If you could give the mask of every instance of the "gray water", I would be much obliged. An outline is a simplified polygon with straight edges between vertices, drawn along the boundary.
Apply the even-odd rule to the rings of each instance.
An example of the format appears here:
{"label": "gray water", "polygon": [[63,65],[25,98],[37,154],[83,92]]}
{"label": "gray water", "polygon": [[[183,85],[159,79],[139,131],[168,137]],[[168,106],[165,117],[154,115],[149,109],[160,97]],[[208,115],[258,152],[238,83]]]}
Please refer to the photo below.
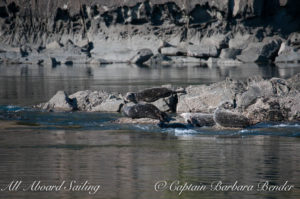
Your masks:
{"label": "gray water", "polygon": [[[241,199],[264,198],[262,199],[300,198],[300,125],[291,123],[287,124],[276,124],[266,123],[242,130],[224,130],[220,131],[207,128],[179,129],[161,129],[155,125],[118,125],[110,122],[122,115],[116,114],[92,113],[51,113],[34,110],[26,106],[46,101],[58,90],[64,90],[69,93],[87,89],[113,91],[122,93],[163,84],[174,84],[180,86],[195,84],[206,84],[219,81],[229,77],[243,79],[253,75],[260,75],[266,77],[288,77],[300,71],[298,67],[262,67],[255,65],[248,65],[243,67],[213,68],[194,66],[183,67],[141,68],[124,65],[110,65],[102,67],[75,66],[71,67],[60,66],[56,68],[36,66],[0,66],[0,198],[106,198],[137,198],[166,198]],[[261,191],[256,190],[239,192],[229,191],[185,191],[181,193],[168,189],[156,192],[154,185],[160,181],[167,181],[168,186],[173,182],[209,186],[217,180],[232,186],[236,180],[240,185],[255,185],[267,181],[274,185],[283,185],[287,180],[289,185],[296,186],[291,191],[283,192]],[[36,180],[46,185],[58,185],[64,180],[67,184],[74,180],[80,185],[87,181],[91,184],[101,186],[96,194],[92,195],[84,191],[71,191],[61,190],[57,192],[13,191],[1,191],[13,180],[22,181],[22,188],[31,184]]]}

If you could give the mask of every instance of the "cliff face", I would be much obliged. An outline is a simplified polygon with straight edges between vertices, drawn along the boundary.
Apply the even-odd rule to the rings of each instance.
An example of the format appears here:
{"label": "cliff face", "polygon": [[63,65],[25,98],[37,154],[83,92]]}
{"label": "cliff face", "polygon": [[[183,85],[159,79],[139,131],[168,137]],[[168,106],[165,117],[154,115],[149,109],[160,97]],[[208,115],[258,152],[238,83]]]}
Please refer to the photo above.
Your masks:
{"label": "cliff face", "polygon": [[94,45],[87,50],[94,49],[87,55],[98,54],[101,58],[116,59],[105,55],[111,49],[119,49],[121,53],[127,49],[135,50],[145,47],[157,52],[160,40],[167,41],[175,45],[185,41],[194,43],[201,42],[202,38],[209,37],[216,34],[223,35],[231,34],[231,38],[235,33],[252,34],[262,38],[275,35],[279,35],[284,39],[288,38],[289,34],[300,30],[300,16],[297,10],[300,6],[300,1],[296,0],[174,0],[170,1],[164,0],[150,0],[146,1],[138,0],[89,0],[70,0],[66,1],[54,0],[0,0],[0,42],[2,46],[6,45],[17,47],[28,45],[37,49],[44,49],[50,42],[57,41],[61,46],[70,41],[79,47],[89,43]]}

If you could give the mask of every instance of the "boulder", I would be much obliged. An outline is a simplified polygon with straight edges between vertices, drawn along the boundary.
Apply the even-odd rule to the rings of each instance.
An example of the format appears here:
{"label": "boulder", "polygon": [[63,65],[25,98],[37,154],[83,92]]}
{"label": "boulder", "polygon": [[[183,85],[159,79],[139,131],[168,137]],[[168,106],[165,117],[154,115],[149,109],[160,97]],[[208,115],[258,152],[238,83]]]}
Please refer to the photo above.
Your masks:
{"label": "boulder", "polygon": [[63,91],[58,91],[49,101],[44,104],[43,103],[42,109],[52,111],[72,111],[77,109],[76,101],[73,100],[69,98],[67,94]]}
{"label": "boulder", "polygon": [[148,60],[143,64],[145,64],[149,66],[158,65],[170,64],[171,59],[169,57],[162,54],[157,54],[153,56]]}
{"label": "boulder", "polygon": [[242,82],[228,79],[226,81],[215,83],[208,86],[206,85],[194,86],[190,86],[186,88],[186,94],[178,95],[177,113],[190,112],[212,113],[218,106],[221,102],[226,101],[233,101],[236,95],[245,91],[245,86]]}
{"label": "boulder", "polygon": [[237,56],[237,59],[241,61],[246,63],[253,62],[266,62],[271,61],[274,57],[275,59],[276,54],[278,51],[280,47],[281,41],[280,39],[266,38],[261,42],[259,43],[250,43],[248,47],[242,51],[241,55]]}
{"label": "boulder", "polygon": [[78,110],[82,111],[95,112],[117,112],[119,111],[122,104],[124,104],[124,101],[121,96],[120,96],[116,94],[110,94],[103,91],[93,91],[88,90],[84,91],[79,91],[69,96],[69,97],[77,102],[77,104]]}
{"label": "boulder", "polygon": [[161,53],[162,54],[168,56],[176,56],[186,54],[186,51],[184,49],[176,47],[164,47],[160,49]]}
{"label": "boulder", "polygon": [[300,32],[295,32],[293,33],[289,36],[288,41],[289,45],[294,46],[298,46],[296,47],[300,48]]}
{"label": "boulder", "polygon": [[254,35],[249,34],[245,34],[237,33],[234,37],[229,40],[229,49],[238,49],[242,50],[248,47],[250,43],[255,43],[259,42],[258,38]]}
{"label": "boulder", "polygon": [[94,112],[120,112],[121,107],[123,106],[125,102],[124,101],[123,99],[112,96],[111,97],[107,99],[100,104],[94,107],[92,107],[91,111]]}
{"label": "boulder", "polygon": [[202,58],[213,57],[217,57],[218,55],[218,51],[216,47],[217,46],[211,45],[203,45],[199,44],[201,45],[191,45],[187,46],[187,56],[194,57]]}
{"label": "boulder", "polygon": [[130,59],[130,63],[137,64],[139,65],[142,64],[148,60],[153,56],[153,51],[152,53],[151,49],[142,49],[136,52],[138,53],[133,57]]}
{"label": "boulder", "polygon": [[235,59],[237,55],[239,55],[242,51],[241,49],[227,48],[226,49],[222,49],[220,54],[220,58],[223,59]]}
{"label": "boulder", "polygon": [[278,55],[275,59],[275,62],[278,63],[289,63],[293,62],[294,63],[298,63],[300,60],[300,50],[297,50],[293,47],[287,45],[287,43],[282,43],[278,53]]}
{"label": "boulder", "polygon": [[172,95],[172,96],[164,98],[159,99],[154,102],[150,103],[156,106],[160,111],[167,112],[176,112],[176,110],[177,100],[178,100],[176,95]]}

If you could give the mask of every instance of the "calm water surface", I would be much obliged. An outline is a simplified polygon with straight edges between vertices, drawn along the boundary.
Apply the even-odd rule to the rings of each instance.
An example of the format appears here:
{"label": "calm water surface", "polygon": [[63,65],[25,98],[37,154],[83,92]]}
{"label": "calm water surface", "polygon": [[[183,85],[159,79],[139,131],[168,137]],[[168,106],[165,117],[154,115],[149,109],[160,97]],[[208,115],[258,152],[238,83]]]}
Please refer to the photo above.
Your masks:
{"label": "calm water surface", "polygon": [[[171,84],[182,86],[220,81],[228,76],[241,79],[254,75],[261,75],[265,77],[288,77],[300,71],[298,67],[260,67],[256,65],[250,65],[240,68],[211,68],[195,66],[184,67],[144,68],[122,65],[98,67],[75,66],[71,67],[7,66],[0,66],[0,190],[13,180],[22,180],[24,185],[30,184],[35,180],[40,180],[45,184],[59,184],[63,181],[69,182],[75,180],[80,184],[87,180],[92,184],[102,185],[100,189],[93,197],[85,192],[26,192],[20,191],[16,192],[0,191],[0,198],[95,198],[112,199],[119,198],[132,199],[166,198],[241,199],[280,199],[285,198],[300,199],[300,124],[260,124],[244,130],[227,130],[219,131],[208,128],[180,129],[161,129],[154,125],[117,125],[110,122],[121,115],[118,114],[88,113],[52,113],[36,111],[25,106],[48,100],[58,90],[64,90],[70,93],[85,89],[114,91],[123,93],[156,85]],[[208,186],[215,181],[222,181],[226,184],[233,184],[236,180],[242,185],[255,185],[266,180],[275,185],[281,185],[286,181],[296,187],[290,192],[259,192],[255,191],[243,192],[220,191],[184,192],[179,196],[179,192],[167,190],[157,193],[154,188],[155,182],[164,180],[170,183],[177,180],[182,184],[186,183],[196,185],[204,184]]]}

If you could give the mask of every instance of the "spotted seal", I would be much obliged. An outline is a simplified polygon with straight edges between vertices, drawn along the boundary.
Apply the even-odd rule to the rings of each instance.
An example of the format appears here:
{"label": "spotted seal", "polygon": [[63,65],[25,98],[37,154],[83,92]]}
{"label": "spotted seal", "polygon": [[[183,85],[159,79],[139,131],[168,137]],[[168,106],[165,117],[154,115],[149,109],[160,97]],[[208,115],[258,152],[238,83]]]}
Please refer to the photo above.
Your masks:
{"label": "spotted seal", "polygon": [[139,104],[131,105],[127,104],[122,107],[122,114],[133,119],[142,118],[148,118],[160,120],[162,122],[168,122],[169,120],[168,115],[165,113],[161,111],[155,106],[151,104]]}
{"label": "spotted seal", "polygon": [[215,122],[213,118],[213,114],[199,113],[182,113],[180,116],[184,118],[186,123],[192,124],[192,125],[197,127],[210,126],[214,126],[215,124]]}
{"label": "spotted seal", "polygon": [[170,96],[174,94],[181,93],[185,93],[184,89],[180,90],[174,91],[170,89],[163,87],[158,87],[156,88],[152,88],[146,89],[142,91],[138,92],[130,92],[126,94],[125,99],[125,100],[136,103],[141,101],[146,102],[153,102],[161,98],[165,98]]}
{"label": "spotted seal", "polygon": [[219,125],[223,127],[238,128],[244,128],[250,126],[251,124],[249,119],[243,115],[237,112],[234,112],[234,105],[230,102],[223,102],[214,112],[214,113],[213,117],[215,122]]}

